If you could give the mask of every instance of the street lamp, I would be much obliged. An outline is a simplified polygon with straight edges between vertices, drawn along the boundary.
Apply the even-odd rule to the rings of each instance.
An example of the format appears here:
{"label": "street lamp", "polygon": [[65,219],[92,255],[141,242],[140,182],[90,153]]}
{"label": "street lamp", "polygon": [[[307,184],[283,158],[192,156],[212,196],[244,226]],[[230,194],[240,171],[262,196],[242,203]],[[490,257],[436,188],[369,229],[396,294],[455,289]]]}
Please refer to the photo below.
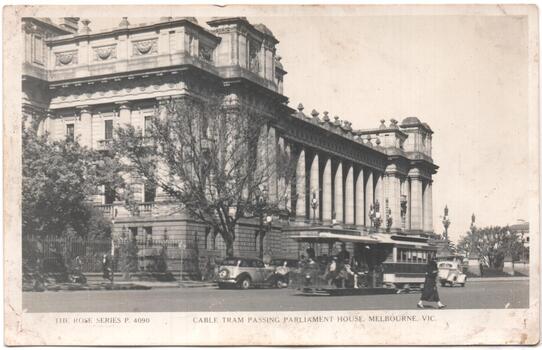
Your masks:
{"label": "street lamp", "polygon": [[[262,190],[257,192],[256,196],[257,208],[260,221],[259,234],[260,239],[259,240],[259,257],[263,259],[263,245],[265,233],[264,228],[264,209],[267,204],[267,189],[265,185]],[[269,226],[272,219],[272,217],[268,216],[265,219],[267,224],[269,218]]]}
{"label": "street lamp", "polygon": [[311,193],[313,194],[311,202],[311,206],[313,210],[313,221],[316,222],[316,210],[318,207],[318,199],[316,198],[316,194],[315,192]]}
{"label": "street lamp", "polygon": [[449,219],[449,215],[448,217],[449,211],[447,204],[444,209],[444,216],[442,222],[442,223],[444,227],[444,239],[447,240],[448,240],[448,229],[450,225],[451,221]]}

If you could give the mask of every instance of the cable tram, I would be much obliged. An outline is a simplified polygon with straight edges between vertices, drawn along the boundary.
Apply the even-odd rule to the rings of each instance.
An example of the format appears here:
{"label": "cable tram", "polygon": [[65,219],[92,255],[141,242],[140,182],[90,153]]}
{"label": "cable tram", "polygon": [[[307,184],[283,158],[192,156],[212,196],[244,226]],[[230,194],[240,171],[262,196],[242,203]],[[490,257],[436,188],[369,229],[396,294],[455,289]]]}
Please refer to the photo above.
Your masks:
{"label": "cable tram", "polygon": [[367,234],[357,230],[337,229],[326,227],[310,228],[290,236],[294,240],[306,247],[297,275],[293,280],[293,286],[299,290],[305,295],[353,295],[376,294],[393,294],[405,289],[421,287],[424,282],[426,265],[429,257],[436,255],[437,247],[429,243],[427,238],[419,236],[398,235],[381,233]]}

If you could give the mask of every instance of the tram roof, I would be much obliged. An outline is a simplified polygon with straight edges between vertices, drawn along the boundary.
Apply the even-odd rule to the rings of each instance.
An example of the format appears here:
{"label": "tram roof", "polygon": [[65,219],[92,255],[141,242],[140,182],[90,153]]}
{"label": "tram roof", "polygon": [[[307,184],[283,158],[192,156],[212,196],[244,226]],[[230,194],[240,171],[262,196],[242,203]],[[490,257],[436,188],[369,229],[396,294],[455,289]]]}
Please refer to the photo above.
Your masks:
{"label": "tram roof", "polygon": [[410,241],[406,240],[395,240],[392,236],[384,234],[360,235],[361,236],[356,235],[342,234],[322,231],[318,232],[302,232],[297,235],[289,236],[294,240],[303,242],[326,243],[333,243],[338,241],[343,242],[361,243],[370,244],[391,244],[399,246],[405,246],[421,248],[431,248],[433,246],[425,242],[421,242],[417,240]]}

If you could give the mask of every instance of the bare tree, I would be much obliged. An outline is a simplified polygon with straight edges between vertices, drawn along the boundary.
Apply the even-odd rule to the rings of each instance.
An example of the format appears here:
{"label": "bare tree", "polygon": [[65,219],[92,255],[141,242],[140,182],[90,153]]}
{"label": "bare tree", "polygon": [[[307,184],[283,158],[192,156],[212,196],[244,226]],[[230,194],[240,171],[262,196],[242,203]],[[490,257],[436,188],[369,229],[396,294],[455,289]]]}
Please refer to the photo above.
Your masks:
{"label": "bare tree", "polygon": [[288,183],[294,168],[289,156],[276,146],[276,136],[267,132],[268,120],[254,108],[242,103],[235,97],[218,96],[204,101],[188,97],[173,99],[165,102],[160,111],[157,112],[143,138],[141,131],[129,126],[117,130],[117,139],[113,147],[123,153],[135,174],[143,180],[157,187],[193,218],[209,226],[222,237],[226,245],[226,255],[232,256],[237,227],[241,220],[255,218],[264,212],[270,216],[288,212],[285,205],[290,194]]}

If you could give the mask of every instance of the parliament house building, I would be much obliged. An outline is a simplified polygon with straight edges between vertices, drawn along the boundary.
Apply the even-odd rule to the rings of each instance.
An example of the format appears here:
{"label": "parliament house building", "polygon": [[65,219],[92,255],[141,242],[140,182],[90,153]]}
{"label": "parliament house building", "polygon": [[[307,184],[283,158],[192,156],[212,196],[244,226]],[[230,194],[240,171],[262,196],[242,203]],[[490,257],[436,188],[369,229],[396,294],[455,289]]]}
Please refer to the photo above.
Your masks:
{"label": "parliament house building", "polygon": [[[48,133],[52,139],[73,138],[89,148],[105,151],[114,136],[114,127],[130,124],[144,132],[148,124],[168,99],[180,96],[204,96],[216,90],[229,97],[241,97],[259,108],[267,121],[265,137],[268,155],[282,154],[295,161],[295,178],[287,183],[275,177],[268,186],[292,186],[297,193],[284,204],[290,217],[274,217],[265,222],[265,236],[260,221],[242,223],[238,229],[234,249],[235,255],[248,256],[298,257],[305,248],[290,238],[293,232],[309,231],[315,227],[351,234],[368,235],[374,232],[399,236],[433,237],[432,177],[438,169],[431,156],[432,132],[430,126],[416,117],[386,120],[366,129],[354,129],[352,123],[326,112],[307,109],[297,102],[291,107],[282,89],[287,72],[275,47],[279,41],[265,25],[251,23],[244,17],[217,18],[204,23],[189,17],[166,17],[152,23],[133,24],[126,17],[119,20],[115,27],[105,30],[93,30],[91,21],[72,17],[59,19],[24,18],[22,24],[25,45],[22,82],[23,93],[22,110],[24,123],[34,125],[40,133]],[[143,184],[135,184],[139,212],[135,216],[107,190],[93,197],[95,206],[113,220],[114,235],[129,234],[141,238],[182,240],[201,254],[224,255],[224,243],[219,235],[186,215],[158,189],[148,188]],[[377,227],[373,224],[378,218],[382,223]]]}

